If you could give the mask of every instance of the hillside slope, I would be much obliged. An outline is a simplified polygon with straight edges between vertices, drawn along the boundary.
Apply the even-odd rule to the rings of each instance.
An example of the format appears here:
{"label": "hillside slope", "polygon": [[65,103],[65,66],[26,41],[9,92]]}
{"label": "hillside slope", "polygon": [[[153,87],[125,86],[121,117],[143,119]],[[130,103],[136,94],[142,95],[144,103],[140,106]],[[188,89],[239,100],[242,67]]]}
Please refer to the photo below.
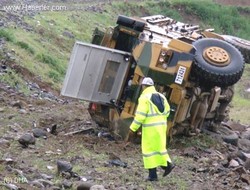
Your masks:
{"label": "hillside slope", "polygon": [[[245,189],[249,189],[250,182],[249,173],[250,166],[248,146],[244,144],[244,139],[249,138],[249,125],[250,117],[248,110],[250,106],[249,83],[250,68],[247,64],[242,80],[235,86],[236,92],[231,111],[231,119],[240,120],[243,124],[229,122],[222,128],[225,135],[232,132],[228,127],[234,130],[233,134],[241,135],[239,147],[234,144],[235,138],[231,137],[232,143],[223,142],[221,136],[201,134],[192,138],[178,137],[170,144],[169,152],[177,166],[173,172],[166,178],[162,178],[162,171],[158,170],[160,178],[158,182],[144,182],[148,172],[143,169],[139,144],[132,144],[124,150],[122,141],[115,141],[107,130],[99,127],[92,121],[87,111],[88,103],[64,98],[59,95],[72,48],[76,40],[87,42],[91,40],[93,30],[97,27],[103,30],[107,27],[115,25],[118,14],[140,16],[155,14],[162,14],[203,26],[207,28],[214,27],[221,33],[226,31],[230,34],[250,40],[249,26],[245,18],[249,18],[249,7],[225,8],[212,4],[207,14],[214,8],[214,17],[210,20],[203,17],[198,10],[205,7],[196,5],[198,1],[185,1],[181,0],[169,1],[100,1],[79,0],[37,1],[35,5],[29,0],[21,1],[23,7],[15,7],[20,5],[20,0],[1,1],[0,22],[0,151],[0,189],[23,189],[27,190],[44,189],[75,189],[85,185],[87,190],[92,185],[101,185],[100,189],[180,189]],[[220,23],[220,19],[215,18],[219,12],[227,16],[221,17],[236,26]],[[65,167],[58,166],[58,161],[68,162]],[[20,139],[29,143],[27,147],[20,145]],[[28,134],[36,134],[39,138],[31,139]],[[206,0],[204,5],[208,7],[213,1]],[[233,20],[232,12],[238,16]],[[225,5],[233,2],[224,0]],[[6,5],[16,6],[7,9]],[[39,6],[36,11],[34,6]],[[26,5],[32,5],[29,9]],[[238,25],[239,21],[243,23]]]}

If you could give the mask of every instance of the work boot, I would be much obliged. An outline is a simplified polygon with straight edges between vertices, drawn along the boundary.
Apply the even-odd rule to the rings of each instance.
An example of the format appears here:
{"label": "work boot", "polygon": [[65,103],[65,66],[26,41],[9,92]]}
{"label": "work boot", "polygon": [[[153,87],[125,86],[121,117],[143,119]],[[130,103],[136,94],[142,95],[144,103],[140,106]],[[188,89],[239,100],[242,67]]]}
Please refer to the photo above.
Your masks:
{"label": "work boot", "polygon": [[147,179],[145,180],[148,181],[158,181],[157,173],[156,168],[151,168],[153,169],[149,169],[149,175]]}
{"label": "work boot", "polygon": [[168,162],[168,164],[166,168],[165,169],[165,173],[164,171],[163,177],[167,176],[175,167],[175,164]]}
{"label": "work boot", "polygon": [[154,181],[158,181],[158,178],[153,178],[149,177],[145,180],[148,181],[152,181],[150,182]]}

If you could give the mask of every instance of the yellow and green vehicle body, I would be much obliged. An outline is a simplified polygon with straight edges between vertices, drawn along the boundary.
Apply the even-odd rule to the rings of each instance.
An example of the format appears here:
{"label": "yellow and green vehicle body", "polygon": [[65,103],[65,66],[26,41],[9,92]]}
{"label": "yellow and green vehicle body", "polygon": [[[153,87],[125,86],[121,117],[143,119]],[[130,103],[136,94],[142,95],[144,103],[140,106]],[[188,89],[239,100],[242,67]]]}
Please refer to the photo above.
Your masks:
{"label": "yellow and green vehicle body", "polygon": [[95,29],[91,43],[76,42],[73,49],[61,94],[70,97],[84,100],[89,102],[89,112],[93,119],[100,125],[108,128],[118,137],[125,138],[134,116],[141,91],[140,81],[145,77],[150,77],[154,80],[156,89],[165,95],[171,107],[171,111],[168,121],[168,135],[183,133],[191,135],[199,132],[204,126],[212,128],[216,127],[227,117],[227,108],[233,96],[233,85],[241,78],[247,57],[241,52],[247,52],[249,47],[240,49],[227,42],[226,38],[209,30],[201,30],[199,26],[182,23],[161,15],[154,15],[149,17],[133,18],[119,15],[116,27],[108,28],[105,32]]}

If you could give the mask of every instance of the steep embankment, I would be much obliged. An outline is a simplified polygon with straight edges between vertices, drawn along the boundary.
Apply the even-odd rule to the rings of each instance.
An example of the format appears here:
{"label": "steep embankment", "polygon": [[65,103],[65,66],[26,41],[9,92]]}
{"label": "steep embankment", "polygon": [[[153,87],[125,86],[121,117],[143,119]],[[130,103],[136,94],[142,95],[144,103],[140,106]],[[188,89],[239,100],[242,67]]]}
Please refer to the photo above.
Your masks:
{"label": "steep embankment", "polygon": [[[250,36],[243,31],[248,27],[240,17],[238,21],[242,21],[243,25],[238,25],[236,21],[232,22],[237,26],[232,27],[231,17],[221,17],[230,24],[220,25],[218,12],[227,15],[218,5],[213,8],[214,19],[202,21],[203,15],[201,16],[192,0],[180,3],[156,2],[147,3],[143,2],[131,3],[129,1],[112,3],[105,1],[96,3],[80,0],[73,4],[68,1],[35,1],[41,5],[46,5],[49,10],[32,10],[28,9],[0,11],[0,137],[0,189],[60,189],[66,188],[74,189],[81,184],[87,186],[99,184],[108,189],[246,189],[250,186],[249,171],[249,148],[247,144],[249,137],[249,128],[245,125],[230,123],[223,127],[221,133],[228,143],[222,142],[221,137],[215,134],[209,136],[204,134],[191,138],[179,137],[174,139],[169,150],[170,154],[177,166],[173,172],[166,178],[162,178],[159,170],[159,182],[151,183],[143,181],[148,174],[142,167],[140,145],[133,145],[123,150],[123,142],[113,141],[112,137],[105,129],[99,128],[90,119],[85,102],[80,102],[62,98],[58,96],[65,72],[71,50],[75,40],[89,41],[93,30],[97,26],[101,29],[114,25],[118,14],[141,16],[149,14],[166,14],[177,19],[185,20],[206,26],[215,27],[220,31],[235,32],[239,37]],[[246,91],[250,87],[249,80],[249,65],[240,83],[236,85],[237,91],[234,110],[239,104],[244,111],[236,119],[243,118],[246,122],[250,120],[248,112],[249,104],[249,97]],[[237,14],[248,15],[246,8],[232,9]],[[7,1],[0,1],[5,4],[20,5],[18,1]],[[30,5],[31,1],[22,1],[26,5]],[[41,138],[32,138],[31,134]],[[207,14],[213,10],[208,8]],[[227,13],[232,13],[229,7]],[[56,175],[58,170],[61,175]],[[52,6],[58,10],[52,10]],[[21,145],[29,145],[25,148]]]}
{"label": "steep embankment", "polygon": [[[48,1],[41,1],[33,5],[28,1],[23,1],[23,4],[15,1],[8,1],[2,2],[2,7],[0,25],[0,36],[2,37],[0,43],[2,60],[0,64],[12,71],[10,75],[0,75],[1,81],[7,82],[11,86],[17,85],[19,89],[26,94],[30,93],[25,83],[34,82],[49,90],[56,89],[58,94],[60,90],[69,58],[74,42],[78,40],[86,42],[90,41],[93,30],[97,27],[102,30],[110,26],[115,25],[116,19],[119,14],[127,15],[140,16],[155,14],[161,14],[169,16],[179,20],[194,24],[199,24],[205,28],[214,28],[218,33],[232,35],[247,39],[249,40],[249,35],[250,28],[248,20],[250,12],[248,7],[222,7],[212,3],[208,0],[201,4],[191,1],[167,1],[155,3],[153,2],[141,2],[135,3],[131,1],[111,3],[107,1],[102,1],[92,4],[88,1],[80,0],[73,4],[59,1],[55,3]],[[245,113],[249,105],[248,101],[250,84],[247,81],[249,74],[249,65],[247,65],[246,70],[242,79],[236,87],[236,96],[233,103],[236,113],[232,108],[231,118],[237,120],[247,123],[250,119]],[[6,65],[5,63],[7,59],[13,63]],[[30,79],[36,79],[31,82]],[[43,86],[41,82],[45,83]],[[240,109],[244,111],[239,112]]]}

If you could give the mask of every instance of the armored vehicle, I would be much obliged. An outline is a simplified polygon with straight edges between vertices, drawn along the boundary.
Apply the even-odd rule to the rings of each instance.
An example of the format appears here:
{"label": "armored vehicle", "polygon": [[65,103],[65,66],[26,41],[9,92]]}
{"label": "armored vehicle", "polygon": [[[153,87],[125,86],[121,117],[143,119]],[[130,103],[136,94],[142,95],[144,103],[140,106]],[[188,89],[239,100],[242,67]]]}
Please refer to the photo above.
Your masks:
{"label": "armored vehicle", "polygon": [[202,29],[197,25],[183,23],[162,15],[156,15],[139,18],[132,18],[120,15],[117,20],[117,26],[108,28],[105,32],[95,28],[91,44],[77,41],[74,46],[61,93],[64,96],[85,100],[89,102],[89,112],[92,117],[99,125],[108,127],[117,137],[125,138],[136,111],[138,97],[140,96],[141,90],[140,82],[145,77],[151,77],[155,82],[156,89],[165,95],[171,107],[171,111],[168,120],[168,134],[173,135],[183,133],[189,135],[195,135],[205,126],[211,129],[216,129],[227,116],[227,108],[234,94],[233,86],[241,78],[244,68],[245,60],[249,62],[249,56],[250,42],[233,36],[219,35],[211,29]]}

